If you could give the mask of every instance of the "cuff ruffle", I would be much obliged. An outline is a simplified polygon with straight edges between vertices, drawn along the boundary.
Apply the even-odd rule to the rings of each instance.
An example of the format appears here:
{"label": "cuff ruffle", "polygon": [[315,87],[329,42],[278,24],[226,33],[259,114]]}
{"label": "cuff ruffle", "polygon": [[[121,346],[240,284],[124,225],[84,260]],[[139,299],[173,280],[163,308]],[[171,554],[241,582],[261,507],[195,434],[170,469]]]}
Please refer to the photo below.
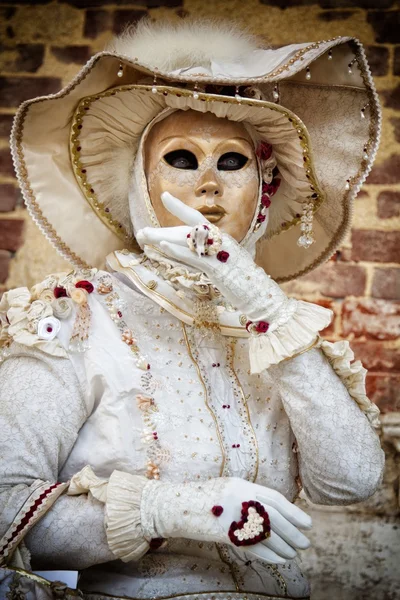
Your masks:
{"label": "cuff ruffle", "polygon": [[148,482],[146,477],[124,473],[119,471],[114,471],[110,477],[107,491],[106,514],[106,529],[108,545],[115,556],[125,562],[139,559],[151,547],[144,537],[141,522],[140,506],[143,489]]}
{"label": "cuff ruffle", "polygon": [[340,341],[333,343],[321,339],[319,346],[328,359],[334,370],[346,387],[350,395],[367,417],[373,427],[379,428],[380,424],[379,416],[380,412],[378,407],[370,401],[366,394],[366,377],[367,371],[362,365],[360,361],[351,362],[354,360],[354,354],[351,349],[348,341]]}
{"label": "cuff ruffle", "polygon": [[105,503],[107,499],[107,492],[108,480],[96,476],[92,469],[88,464],[82,470],[73,476],[69,484],[69,487],[67,493],[69,495],[91,494],[95,498],[101,502]]}
{"label": "cuff ruffle", "polygon": [[96,476],[91,467],[87,465],[80,472],[73,476],[70,482],[67,495],[90,494],[105,505],[105,520],[107,540],[110,549],[116,557],[125,562],[138,559],[149,550],[149,543],[145,540],[141,523],[140,507],[143,488],[149,481],[146,477],[133,475],[115,470],[108,480]]}
{"label": "cuff ruffle", "polygon": [[291,357],[305,349],[316,340],[319,332],[330,324],[333,314],[330,310],[314,304],[302,301],[297,301],[296,309],[291,317],[283,324],[274,329],[258,335],[252,335],[249,340],[249,352],[251,373],[258,373]]}

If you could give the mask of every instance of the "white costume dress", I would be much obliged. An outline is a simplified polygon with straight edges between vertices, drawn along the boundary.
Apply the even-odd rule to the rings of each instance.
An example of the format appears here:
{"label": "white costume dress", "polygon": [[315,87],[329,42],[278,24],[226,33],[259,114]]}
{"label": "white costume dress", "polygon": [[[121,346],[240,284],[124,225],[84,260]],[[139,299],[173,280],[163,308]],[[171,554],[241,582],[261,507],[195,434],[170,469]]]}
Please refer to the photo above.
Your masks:
{"label": "white costume dress", "polygon": [[[302,598],[308,596],[308,586],[295,561],[277,567],[253,561],[249,565],[226,546],[174,538],[161,548],[147,553],[149,546],[140,536],[139,501],[146,478],[129,478],[128,474],[145,476],[148,469],[159,469],[160,481],[201,483],[212,477],[235,476],[276,489],[292,502],[296,497],[301,483],[312,502],[327,504],[348,504],[370,497],[380,481],[384,459],[379,440],[368,418],[348,392],[358,394],[348,375],[340,379],[322,349],[315,348],[256,375],[249,374],[248,339],[216,334],[208,337],[203,329],[188,325],[163,308],[165,297],[157,288],[171,288],[170,297],[180,298],[166,281],[135,261],[125,272],[124,281],[100,271],[92,279],[95,290],[89,297],[92,316],[90,348],[83,354],[69,353],[68,358],[50,356],[35,348],[14,343],[1,368],[1,430],[8,433],[2,449],[2,535],[22,520],[38,493],[56,482],[67,482],[89,464],[98,477],[108,479],[116,469],[128,475],[113,486],[114,522],[107,525],[117,531],[122,518],[125,532],[112,541],[114,555],[107,542],[104,524],[104,505],[92,495],[61,495],[24,539],[36,568],[86,569],[79,584],[82,589],[135,598],[147,598],[190,595],[241,598],[244,591],[248,598],[275,596]],[[86,469],[78,479],[76,494],[95,485],[94,495],[101,498],[102,484]],[[140,350],[142,363],[121,339],[120,320],[131,329]],[[345,371],[350,362],[344,355],[344,343],[328,346],[331,357],[336,349],[336,371]],[[133,539],[135,560],[124,565],[119,561],[105,566]],[[142,280],[147,276],[160,285],[146,297],[132,282],[139,276]],[[58,339],[66,346],[70,337],[74,315],[64,320]],[[119,253],[120,264],[130,264],[132,256]],[[95,292],[104,281],[109,294]]]}
{"label": "white costume dress", "polygon": [[[12,150],[23,194],[34,219],[58,250],[78,268],[74,273],[52,275],[32,289],[22,288],[5,293],[0,304],[0,406],[1,455],[0,497],[0,593],[50,599],[55,588],[17,568],[82,570],[79,586],[87,598],[202,598],[207,599],[309,598],[309,587],[295,560],[276,566],[257,560],[248,560],[231,546],[176,537],[155,545],[143,535],[143,508],[164,494],[163,512],[179,522],[189,518],[194,532],[203,515],[199,492],[210,479],[237,477],[278,491],[293,502],[301,487],[315,504],[350,504],[373,495],[382,475],[384,456],[374,427],[378,411],[365,396],[365,370],[354,359],[347,342],[327,343],[317,337],[330,321],[330,311],[311,304],[280,299],[283,308],[265,336],[252,337],[245,328],[247,317],[219,295],[206,295],[211,283],[188,268],[160,260],[147,249],[142,257],[117,248],[131,247],[138,230],[158,223],[148,195],[141,145],[151,124],[178,110],[212,111],[217,117],[249,123],[273,147],[282,182],[271,207],[269,228],[265,205],[257,208],[243,244],[274,279],[288,280],[313,268],[331,256],[350,226],[350,205],[372,163],[379,135],[379,109],[362,47],[354,40],[343,38],[273,50],[258,49],[234,36],[232,43],[244,57],[204,57],[204,44],[199,42],[199,67],[195,55],[169,62],[148,65],[138,49],[124,40],[111,51],[96,55],[71,84],[56,96],[29,101],[20,108],[13,131]],[[192,492],[190,507],[171,498],[168,488],[149,486],[153,481],[186,485]],[[349,84],[348,63],[357,61],[360,71]],[[329,135],[341,141],[327,151]],[[315,87],[304,85],[311,68]],[[104,248],[108,254],[108,272],[104,271]],[[245,299],[249,283],[245,279],[241,291]],[[311,238],[313,213],[317,242]],[[361,109],[368,117],[358,124]],[[295,245],[300,233],[304,248]]]}

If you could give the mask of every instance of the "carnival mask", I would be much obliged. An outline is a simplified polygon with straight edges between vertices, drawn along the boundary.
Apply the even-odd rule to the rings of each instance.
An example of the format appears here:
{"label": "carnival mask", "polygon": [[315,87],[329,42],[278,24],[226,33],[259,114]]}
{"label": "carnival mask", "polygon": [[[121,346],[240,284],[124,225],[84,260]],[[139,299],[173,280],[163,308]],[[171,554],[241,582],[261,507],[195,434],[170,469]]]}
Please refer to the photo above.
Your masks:
{"label": "carnival mask", "polygon": [[177,111],[153,127],[145,143],[145,170],[150,198],[161,227],[180,225],[180,220],[166,210],[160,199],[162,192],[167,191],[188,205],[200,211],[211,222],[215,224],[238,241],[242,240],[249,230],[257,205],[259,186],[258,166],[253,143],[249,134],[242,124],[217,117],[211,113],[201,113],[191,110],[186,111]]}

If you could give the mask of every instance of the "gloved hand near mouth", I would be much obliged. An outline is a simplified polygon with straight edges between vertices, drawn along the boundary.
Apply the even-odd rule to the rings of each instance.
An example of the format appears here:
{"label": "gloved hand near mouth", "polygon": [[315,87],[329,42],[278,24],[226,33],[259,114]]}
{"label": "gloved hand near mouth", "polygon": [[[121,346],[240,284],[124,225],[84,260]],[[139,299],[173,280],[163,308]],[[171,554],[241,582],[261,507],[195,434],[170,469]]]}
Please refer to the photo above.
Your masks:
{"label": "gloved hand near mouth", "polygon": [[166,228],[145,228],[139,231],[137,237],[139,245],[154,245],[170,257],[205,273],[226,299],[230,303],[248,318],[247,329],[252,334],[250,340],[250,357],[252,372],[259,372],[269,366],[297,353],[316,341],[318,332],[330,323],[332,315],[331,311],[316,305],[288,298],[278,285],[256,264],[251,256],[236,240],[213,225],[198,211],[186,205],[166,191],[161,196],[164,206],[186,225]]}

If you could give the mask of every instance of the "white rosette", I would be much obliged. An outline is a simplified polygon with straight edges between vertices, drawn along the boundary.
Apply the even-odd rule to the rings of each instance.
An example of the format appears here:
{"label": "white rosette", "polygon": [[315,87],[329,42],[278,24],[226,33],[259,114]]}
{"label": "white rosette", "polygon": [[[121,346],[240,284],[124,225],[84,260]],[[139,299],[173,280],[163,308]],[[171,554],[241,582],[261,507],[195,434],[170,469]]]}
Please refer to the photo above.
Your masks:
{"label": "white rosette", "polygon": [[39,339],[47,341],[52,341],[56,337],[60,330],[61,324],[59,320],[53,316],[49,316],[42,319],[38,322],[38,329],[37,334]]}

